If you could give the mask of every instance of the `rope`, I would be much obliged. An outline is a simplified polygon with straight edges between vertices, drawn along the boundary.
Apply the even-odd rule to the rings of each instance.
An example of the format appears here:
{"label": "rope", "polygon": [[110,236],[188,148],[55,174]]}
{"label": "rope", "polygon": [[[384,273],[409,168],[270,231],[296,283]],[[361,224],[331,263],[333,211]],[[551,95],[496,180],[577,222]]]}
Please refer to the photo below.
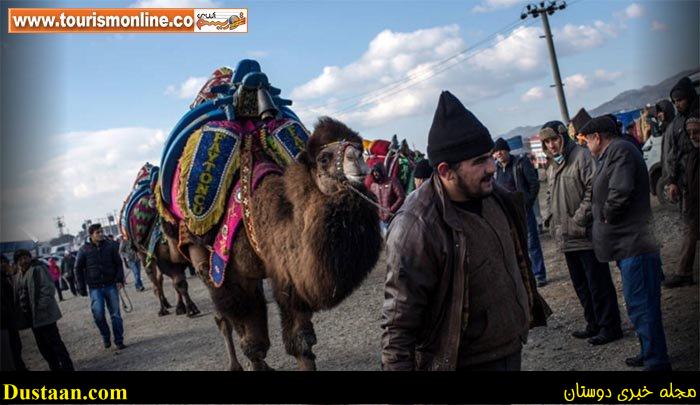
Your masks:
{"label": "rope", "polygon": [[380,210],[388,213],[389,217],[393,217],[394,215],[395,214],[390,211],[390,209],[383,207],[374,201],[349,183],[349,182],[346,181],[342,183],[346,187],[351,191],[355,193],[366,201]]}

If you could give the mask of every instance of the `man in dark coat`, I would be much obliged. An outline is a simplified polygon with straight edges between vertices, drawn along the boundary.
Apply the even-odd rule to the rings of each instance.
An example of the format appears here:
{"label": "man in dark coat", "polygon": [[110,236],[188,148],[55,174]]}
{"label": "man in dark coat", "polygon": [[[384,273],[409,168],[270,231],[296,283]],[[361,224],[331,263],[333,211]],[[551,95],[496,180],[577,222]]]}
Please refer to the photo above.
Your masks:
{"label": "man in dark coat", "polygon": [[603,116],[590,121],[580,130],[586,137],[589,150],[598,160],[592,188],[592,213],[593,219],[592,236],[596,258],[602,262],[616,261],[621,272],[624,296],[630,320],[634,325],[641,343],[641,354],[625,361],[632,366],[643,366],[648,370],[671,370],[662,321],[660,298],[660,288],[663,275],[659,249],[651,229],[652,216],[649,193],[650,188],[646,166],[641,154],[634,145],[617,137],[615,124],[609,117]]}
{"label": "man in dark coat", "polygon": [[2,363],[2,371],[27,371],[26,366],[22,359],[22,345],[19,330],[27,328],[26,321],[23,317],[16,301],[15,276],[13,269],[8,260],[5,256],[0,254],[1,265],[0,274],[0,330],[2,334],[2,351],[0,355],[0,363]]}
{"label": "man in dark coat", "polygon": [[124,278],[122,262],[118,250],[119,245],[104,238],[103,231],[100,224],[93,224],[88,228],[89,238],[84,245],[80,248],[76,262],[75,270],[81,295],[85,295],[86,285],[89,289],[93,317],[103,339],[104,348],[111,348],[110,332],[105,316],[105,303],[109,311],[114,337],[114,342],[118,350],[126,348],[123,342],[123,323],[120,312],[118,289],[123,288]]}
{"label": "man in dark coat", "polygon": [[442,92],[428,137],[428,158],[435,171],[430,179],[410,195],[391,223],[387,237],[387,274],[382,315],[382,365],[384,370],[520,370],[521,350],[531,327],[544,325],[551,311],[537,292],[528,257],[524,205],[520,195],[510,193],[493,183],[494,162],[491,156],[493,142],[487,129],[450,92]]}
{"label": "man in dark coat", "polygon": [[382,222],[382,229],[386,229],[393,214],[397,212],[405,200],[405,193],[401,185],[396,178],[392,178],[387,175],[384,164],[378,163],[372,169],[371,173],[374,178],[369,190],[376,196],[379,204],[383,209],[379,211],[379,215]]}
{"label": "man in dark coat", "polygon": [[[692,154],[695,149],[685,130],[686,120],[692,115],[697,115],[700,107],[699,99],[692,82],[688,77],[683,77],[674,87],[671,91],[671,98],[678,112],[672,123],[672,136],[670,140],[670,146],[667,157],[668,161],[669,179],[667,187],[667,194],[672,201],[680,199],[684,222],[684,232],[687,236],[691,232],[689,228],[697,225],[692,223],[693,217],[687,213],[694,208],[688,198],[689,186],[687,166],[688,157]],[[694,284],[692,273],[692,262],[688,271],[687,261],[681,260],[675,274],[664,283],[665,287],[672,288]]]}
{"label": "man in dark coat", "polygon": [[500,138],[495,142],[493,156],[498,162],[495,174],[495,182],[510,192],[520,192],[524,196],[527,219],[528,241],[528,249],[532,265],[532,270],[535,276],[538,288],[547,284],[546,275],[546,269],[539,236],[539,230],[533,207],[538,198],[540,186],[538,173],[527,156],[513,156],[510,152],[510,147],[504,139]]}
{"label": "man in dark coat", "polygon": [[24,316],[31,326],[38,348],[42,356],[47,362],[51,371],[70,371],[74,370],[73,364],[69,354],[61,338],[57,323],[62,316],[61,312],[55,298],[55,286],[49,275],[47,267],[38,260],[32,259],[30,251],[21,249],[14,253],[14,261],[19,270],[16,287],[19,306]]}
{"label": "man in dark coat", "polygon": [[75,263],[75,257],[70,251],[66,251],[62,262],[61,263],[61,272],[63,277],[65,278],[69,285],[70,290],[74,297],[78,295],[76,290],[75,283],[74,267]]}
{"label": "man in dark coat", "polygon": [[656,117],[658,124],[658,129],[662,137],[662,146],[660,159],[662,167],[662,176],[660,181],[668,181],[670,171],[668,165],[668,152],[670,149],[670,141],[673,136],[672,131],[672,123],[675,117],[675,108],[671,102],[665,98],[656,103],[655,107],[656,111]]}
{"label": "man in dark coat", "polygon": [[588,337],[588,342],[594,345],[606,344],[623,337],[616,292],[611,277],[608,263],[596,260],[590,235],[591,215],[591,191],[595,162],[590,152],[585,148],[574,143],[568,136],[566,127],[560,121],[550,121],[543,125],[539,133],[544,152],[551,160],[547,170],[548,186],[544,219],[560,249],[564,254],[574,289],[584,310],[584,317],[587,323],[586,328],[572,332],[573,337],[583,339]]}

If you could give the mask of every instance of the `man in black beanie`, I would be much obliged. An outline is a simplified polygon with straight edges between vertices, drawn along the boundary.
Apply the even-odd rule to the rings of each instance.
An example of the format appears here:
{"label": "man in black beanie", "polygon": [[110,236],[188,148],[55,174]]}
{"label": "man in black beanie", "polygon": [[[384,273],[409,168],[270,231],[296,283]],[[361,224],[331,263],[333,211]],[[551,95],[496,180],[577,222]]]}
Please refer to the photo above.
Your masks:
{"label": "man in black beanie", "polygon": [[524,206],[519,194],[511,194],[493,183],[495,167],[491,154],[494,144],[488,130],[450,92],[442,92],[428,137],[428,159],[435,172],[424,184],[409,196],[390,224],[387,240],[387,275],[382,316],[382,365],[384,370],[520,370],[522,344],[527,341],[528,329],[543,325],[551,311],[537,291],[527,252],[527,235]]}
{"label": "man in black beanie", "polygon": [[[687,77],[683,77],[672,89],[670,95],[678,113],[671,124],[671,133],[666,158],[669,177],[669,183],[666,187],[666,193],[672,201],[681,201],[681,210],[683,214],[684,224],[683,233],[687,235],[691,226],[697,226],[689,220],[689,211],[695,208],[689,202],[688,196],[689,184],[686,171],[688,158],[695,150],[686,132],[685,125],[687,119],[692,115],[698,115],[699,105],[699,99],[691,80]],[[689,268],[680,264],[684,262],[681,260],[675,274],[664,283],[665,288],[675,288],[694,284],[692,273],[692,262]]]}
{"label": "man in black beanie", "polygon": [[597,158],[597,165],[593,180],[591,193],[592,239],[596,258],[602,262],[615,261],[620,269],[624,296],[629,317],[633,323],[641,344],[641,351],[638,356],[626,359],[626,363],[631,366],[643,366],[648,370],[671,370],[663,326],[660,299],[660,288],[663,275],[659,248],[651,228],[652,216],[650,201],[650,186],[645,163],[640,151],[632,144],[620,138],[613,120],[606,116],[591,119],[580,131],[586,138],[590,152]]}
{"label": "man in black beanie", "polygon": [[532,262],[532,270],[539,288],[546,285],[546,269],[539,237],[539,231],[533,207],[538,200],[538,195],[540,187],[538,173],[526,155],[517,156],[511,155],[508,143],[500,137],[495,144],[493,155],[494,159],[498,162],[495,175],[495,182],[510,192],[519,192],[523,194],[527,219],[528,249],[530,258]]}
{"label": "man in black beanie", "polygon": [[428,160],[424,159],[417,163],[414,169],[413,174],[415,188],[414,190],[419,188],[424,182],[426,180],[430,178],[433,172],[433,170]]}

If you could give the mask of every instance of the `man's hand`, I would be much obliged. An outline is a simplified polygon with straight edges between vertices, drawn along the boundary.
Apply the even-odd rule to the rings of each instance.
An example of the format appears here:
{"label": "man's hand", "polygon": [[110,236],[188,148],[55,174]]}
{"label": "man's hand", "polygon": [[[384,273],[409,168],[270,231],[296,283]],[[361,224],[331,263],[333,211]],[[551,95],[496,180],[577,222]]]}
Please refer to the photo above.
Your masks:
{"label": "man's hand", "polygon": [[666,185],[665,189],[667,197],[673,202],[677,202],[680,192],[679,187],[675,184],[671,183],[671,184]]}
{"label": "man's hand", "polygon": [[123,283],[116,283],[117,289],[122,289],[124,287]]}

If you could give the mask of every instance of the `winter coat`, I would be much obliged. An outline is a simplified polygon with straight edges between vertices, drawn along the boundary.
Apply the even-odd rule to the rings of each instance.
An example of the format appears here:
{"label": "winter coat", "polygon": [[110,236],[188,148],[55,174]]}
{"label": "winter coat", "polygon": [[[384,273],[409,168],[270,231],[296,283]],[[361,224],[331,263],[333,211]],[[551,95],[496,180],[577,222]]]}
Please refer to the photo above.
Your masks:
{"label": "winter coat", "polygon": [[[382,365],[384,370],[454,370],[457,364],[462,331],[468,324],[468,319],[463,319],[464,304],[468,302],[469,254],[466,250],[468,233],[449,199],[445,195],[439,179],[434,175],[411,194],[390,225],[387,240],[387,273],[385,285],[385,298],[382,310]],[[494,197],[506,214],[513,235],[520,271],[528,297],[531,327],[545,325],[551,310],[537,292],[527,252],[527,235],[525,213],[521,195],[507,192],[499,186],[495,186]]]}
{"label": "winter coat", "polygon": [[527,156],[517,156],[510,155],[509,164],[504,169],[497,163],[497,169],[494,176],[497,183],[502,184],[504,174],[504,170],[511,170],[517,191],[524,194],[525,205],[526,211],[533,207],[534,203],[537,199],[540,186],[538,173]]}
{"label": "winter coat", "polygon": [[615,261],[657,251],[658,247],[651,227],[652,215],[649,196],[650,188],[646,166],[641,153],[630,143],[614,137],[598,160],[592,188],[592,213],[593,217],[592,238],[597,259],[602,262]]}
{"label": "winter coat", "polygon": [[[697,112],[700,107],[697,94],[696,95],[695,90],[692,86],[686,90],[691,94],[692,99],[690,103],[690,106],[686,112],[682,114],[679,112],[671,123],[672,131],[672,137],[670,138],[669,149],[667,153],[669,177],[669,182],[677,185],[684,191],[687,183],[685,172],[688,155],[694,148],[685,130],[685,121],[692,112]],[[673,88],[675,89],[680,86],[677,85]]]}
{"label": "winter coat", "polygon": [[667,181],[670,176],[669,160],[668,156],[671,146],[671,140],[673,136],[673,123],[675,116],[675,108],[669,100],[663,99],[656,104],[656,109],[664,112],[664,122],[661,123],[659,128],[662,134],[661,164],[662,170],[662,181]]}
{"label": "winter coat", "polygon": [[91,288],[101,288],[115,284],[124,282],[123,264],[118,251],[118,244],[105,239],[98,245],[94,244],[89,240],[80,248],[76,262],[75,271],[80,291],[85,293],[85,285]]}
{"label": "winter coat", "polygon": [[71,253],[71,255],[64,257],[64,258],[61,264],[61,271],[64,276],[68,279],[73,279],[74,277],[74,272],[75,258]]}
{"label": "winter coat", "polygon": [[48,270],[52,281],[55,282],[59,281],[61,276],[61,271],[53,258],[49,261]]}
{"label": "winter coat", "polygon": [[[42,263],[37,260],[33,260],[26,271],[20,271],[18,275],[16,289],[20,307],[28,305],[32,328],[37,328],[57,322],[62,316],[61,312],[54,296],[56,292],[54,284],[49,275],[47,267]],[[19,291],[26,290],[26,296]],[[28,300],[25,304],[20,301],[24,299]]]}
{"label": "winter coat", "polygon": [[385,178],[383,182],[373,182],[370,187],[370,191],[377,197],[378,203],[390,211],[383,210],[379,210],[379,216],[382,221],[387,222],[391,219],[392,214],[396,213],[403,203],[405,199],[405,194],[403,188],[395,178]]}
{"label": "winter coat", "polygon": [[592,221],[591,208],[591,193],[593,176],[595,169],[595,160],[588,149],[577,145],[566,136],[560,136],[564,141],[564,161],[559,165],[553,158],[547,169],[547,195],[543,220],[550,222],[550,231],[562,252],[568,252],[594,249],[590,236],[590,226]]}

